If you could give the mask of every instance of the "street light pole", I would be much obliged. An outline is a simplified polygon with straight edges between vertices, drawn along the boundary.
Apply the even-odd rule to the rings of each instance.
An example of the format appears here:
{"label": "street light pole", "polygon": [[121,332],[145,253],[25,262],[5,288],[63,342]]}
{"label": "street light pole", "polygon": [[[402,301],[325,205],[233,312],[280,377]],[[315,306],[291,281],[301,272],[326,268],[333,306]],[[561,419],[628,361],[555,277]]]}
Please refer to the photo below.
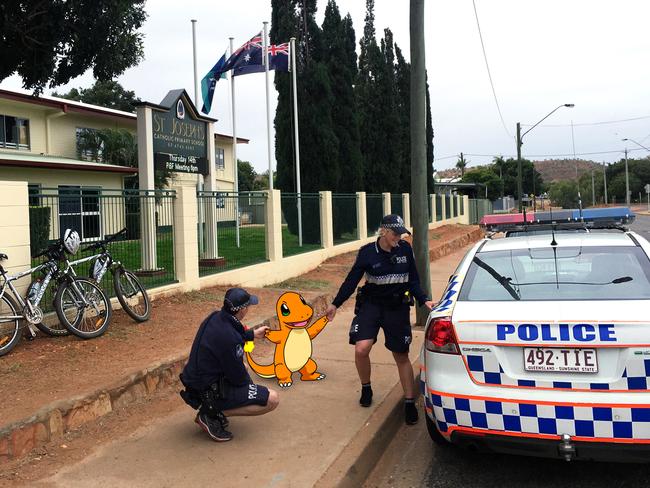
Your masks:
{"label": "street light pole", "polygon": [[628,160],[627,153],[628,155],[628,150],[629,149],[625,148],[625,171],[626,193],[626,203],[629,207],[630,203],[630,199],[629,180],[628,164]]}
{"label": "street light pole", "polygon": [[607,163],[603,162],[603,167],[604,187],[604,204],[607,205],[608,203],[607,189],[606,170],[606,164]]}
{"label": "street light pole", "polygon": [[521,132],[521,125],[518,121],[516,127],[517,150],[518,172],[517,188],[517,192],[519,203],[519,212],[521,212],[523,208],[522,171],[521,147],[522,143]]}
{"label": "street light pole", "polygon": [[[628,151],[625,147],[625,165],[626,187],[626,196],[626,202],[629,207],[630,201],[629,178],[628,171],[628,162],[627,155]],[[632,139],[627,138],[623,138],[622,141],[630,141],[634,143],[644,149],[650,152],[650,149],[643,145]]]}
{"label": "street light pole", "polygon": [[[523,143],[523,137],[547,118],[560,108],[565,107],[571,108],[575,106],[574,104],[561,104],[546,115],[521,135],[521,124],[517,122],[516,144],[517,146],[518,174],[518,185],[519,207],[519,212],[522,212],[523,208],[523,183],[522,179],[523,177],[521,151],[521,147]],[[534,169],[533,167],[533,179],[534,177]]]}

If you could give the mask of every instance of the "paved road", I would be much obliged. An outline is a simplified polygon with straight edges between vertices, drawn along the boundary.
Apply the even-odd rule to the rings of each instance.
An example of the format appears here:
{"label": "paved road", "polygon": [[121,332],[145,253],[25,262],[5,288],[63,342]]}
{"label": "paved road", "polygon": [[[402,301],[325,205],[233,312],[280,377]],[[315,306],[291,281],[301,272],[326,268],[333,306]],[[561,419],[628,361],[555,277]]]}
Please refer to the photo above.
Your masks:
{"label": "paved road", "polygon": [[650,241],[650,216],[644,215],[637,215],[635,222],[630,225],[630,229],[636,232],[641,235],[645,238]]}
{"label": "paved road", "polygon": [[650,487],[650,465],[579,462],[570,462],[525,457],[476,453],[450,446],[443,448],[434,445],[429,438],[423,421],[416,426],[410,427],[404,426],[396,436],[365,485],[366,488],[445,487],[462,487],[503,488],[524,486],[528,488],[631,488]]}
{"label": "paved road", "polygon": [[[441,487],[496,487],[501,488],[525,486],[529,488],[544,487],[605,488],[650,487],[650,465],[570,462],[524,457],[476,453],[450,446],[442,448],[433,444],[430,440],[422,418],[416,427],[402,427],[365,484],[366,488]],[[639,215],[630,228],[650,241],[650,216]]]}

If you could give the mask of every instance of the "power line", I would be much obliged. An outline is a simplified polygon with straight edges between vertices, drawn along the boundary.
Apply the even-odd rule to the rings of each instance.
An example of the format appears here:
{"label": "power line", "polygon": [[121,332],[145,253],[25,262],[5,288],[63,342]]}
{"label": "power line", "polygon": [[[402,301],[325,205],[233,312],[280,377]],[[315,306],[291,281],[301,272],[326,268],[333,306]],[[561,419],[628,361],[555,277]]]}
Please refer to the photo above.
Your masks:
{"label": "power line", "polygon": [[[560,128],[586,126],[592,126],[613,124],[641,120],[650,119],[650,115],[646,116],[643,116],[625,119],[614,120],[608,121],[603,121],[587,123],[561,124],[548,124],[540,125],[537,127],[551,127]],[[529,127],[534,124],[520,124],[523,126]]]}
{"label": "power line", "polygon": [[[526,155],[527,158],[534,157],[567,157],[582,156],[593,155],[608,154],[623,153],[625,150],[614,150],[591,152],[555,154],[534,154]],[[497,156],[502,157],[515,158],[516,154],[506,154],[502,153],[494,154],[486,154],[464,153],[465,156],[480,157],[495,157]],[[457,157],[457,154],[434,159],[434,163],[436,161]],[[641,148],[628,149],[628,152],[645,150]]]}
{"label": "power line", "polygon": [[508,130],[503,117],[498,100],[495,89],[489,66],[484,43],[481,31],[479,19],[475,2],[475,0],[472,0],[480,40],[484,59],[493,95],[500,119],[504,129],[508,136],[511,138],[513,137],[511,133]]}

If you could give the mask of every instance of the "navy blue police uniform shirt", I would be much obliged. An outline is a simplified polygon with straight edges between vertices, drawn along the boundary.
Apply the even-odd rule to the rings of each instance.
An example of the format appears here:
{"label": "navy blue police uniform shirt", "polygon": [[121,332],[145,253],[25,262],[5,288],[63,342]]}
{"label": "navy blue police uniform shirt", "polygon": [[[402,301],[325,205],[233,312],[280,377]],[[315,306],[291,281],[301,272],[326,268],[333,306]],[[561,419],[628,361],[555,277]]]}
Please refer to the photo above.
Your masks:
{"label": "navy blue police uniform shirt", "polygon": [[246,330],[238,319],[228,312],[222,310],[213,313],[204,320],[200,327],[194,340],[188,360],[183,372],[183,378],[188,387],[201,391],[207,389],[222,376],[231,384],[236,386],[248,384],[252,382],[243,362],[244,342],[253,340],[253,330]]}
{"label": "navy blue police uniform shirt", "polygon": [[408,290],[421,306],[428,300],[426,293],[422,290],[411,245],[406,241],[400,240],[398,245],[389,252],[382,250],[377,240],[360,248],[355,263],[345,279],[332,303],[338,308],[352,295],[361,279],[365,276],[366,282],[362,288],[362,292],[365,296],[388,299],[397,296],[401,296]]}

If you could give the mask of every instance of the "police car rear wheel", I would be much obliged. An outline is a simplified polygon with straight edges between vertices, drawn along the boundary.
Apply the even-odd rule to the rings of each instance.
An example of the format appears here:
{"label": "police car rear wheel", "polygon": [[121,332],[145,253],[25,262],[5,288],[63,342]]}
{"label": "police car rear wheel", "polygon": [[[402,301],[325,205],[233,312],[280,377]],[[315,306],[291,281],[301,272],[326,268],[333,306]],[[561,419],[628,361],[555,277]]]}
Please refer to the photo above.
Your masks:
{"label": "police car rear wheel", "polygon": [[436,427],[434,423],[425,411],[425,416],[427,429],[430,436],[433,442],[437,445],[443,447],[448,447],[452,444],[446,440],[440,433]]}

